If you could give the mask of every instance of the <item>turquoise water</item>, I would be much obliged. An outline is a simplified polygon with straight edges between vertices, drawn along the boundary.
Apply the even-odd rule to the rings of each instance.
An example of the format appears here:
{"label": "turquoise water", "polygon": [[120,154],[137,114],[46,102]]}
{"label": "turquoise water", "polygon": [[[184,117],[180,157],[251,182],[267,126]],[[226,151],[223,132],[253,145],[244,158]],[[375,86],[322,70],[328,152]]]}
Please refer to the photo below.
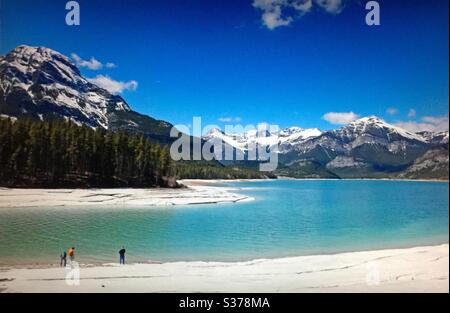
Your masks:
{"label": "turquoise water", "polygon": [[224,185],[236,187],[239,193],[255,197],[257,201],[233,204],[182,206],[173,208],[130,208],[126,209],[108,208],[39,208],[12,210],[0,210],[0,264],[29,264],[58,262],[59,250],[74,245],[77,249],[77,259],[81,262],[117,262],[117,252],[123,244],[128,248],[128,262],[212,260],[219,261],[231,261],[338,252],[449,243],[449,183],[384,181],[304,181],[282,180],[275,181],[228,183]]}

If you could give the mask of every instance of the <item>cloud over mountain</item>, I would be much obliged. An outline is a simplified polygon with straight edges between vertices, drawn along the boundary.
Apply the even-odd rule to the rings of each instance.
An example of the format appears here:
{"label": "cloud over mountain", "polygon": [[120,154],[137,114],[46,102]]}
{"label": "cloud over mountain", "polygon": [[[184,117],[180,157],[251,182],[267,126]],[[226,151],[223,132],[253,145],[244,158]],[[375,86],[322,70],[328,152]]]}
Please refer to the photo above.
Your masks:
{"label": "cloud over mountain", "polygon": [[138,86],[138,82],[134,80],[129,81],[127,82],[117,81],[106,75],[98,75],[94,78],[88,78],[88,81],[100,87],[105,89],[110,92],[114,94],[118,94],[121,93],[126,90],[132,91],[136,90]]}
{"label": "cloud over mountain", "polygon": [[352,122],[356,120],[360,117],[359,115],[354,113],[355,112],[344,112],[340,113],[336,112],[329,112],[323,116],[323,119],[330,123],[334,125],[344,125]]}
{"label": "cloud over mountain", "polygon": [[115,68],[116,66],[115,64],[111,62],[107,62],[105,65],[96,59],[96,58],[92,57],[88,60],[85,60],[75,53],[71,53],[71,59],[75,62],[76,66],[80,68],[87,68],[94,71],[99,70],[105,67],[109,69]]}
{"label": "cloud over mountain", "polygon": [[424,131],[435,132],[443,132],[449,130],[449,116],[425,116],[419,121],[400,121],[395,123],[396,126],[401,127],[412,132],[420,132]]}

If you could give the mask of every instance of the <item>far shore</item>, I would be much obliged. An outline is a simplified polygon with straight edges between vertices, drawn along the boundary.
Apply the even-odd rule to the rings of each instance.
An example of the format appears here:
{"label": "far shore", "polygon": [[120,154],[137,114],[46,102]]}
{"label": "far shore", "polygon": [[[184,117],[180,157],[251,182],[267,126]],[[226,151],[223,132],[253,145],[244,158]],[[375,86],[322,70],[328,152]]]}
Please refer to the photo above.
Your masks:
{"label": "far shore", "polygon": [[180,182],[190,186],[193,185],[211,185],[219,183],[234,182],[261,182],[282,180],[293,181],[374,181],[413,182],[434,182],[449,183],[450,181],[445,179],[412,179],[390,178],[344,178],[340,179],[336,178],[299,178],[280,176],[276,178],[258,179],[213,179],[209,180],[201,179],[191,179],[181,180]]}
{"label": "far shore", "polygon": [[261,182],[282,180],[295,181],[381,181],[404,182],[413,182],[436,183],[449,183],[450,181],[445,179],[413,179],[391,178],[331,178],[299,178],[283,176],[280,176],[276,178],[258,179],[208,179],[190,179],[182,180],[181,182],[186,185],[191,186],[209,186],[221,183],[246,182]]}
{"label": "far shore", "polygon": [[449,183],[449,179],[413,179],[391,178],[344,178],[340,179],[336,178],[304,178],[284,177],[281,176],[277,178],[280,180],[287,180],[310,181],[388,181],[411,182],[440,182],[445,183],[445,182]]}
{"label": "far shore", "polygon": [[348,292],[373,292],[377,293],[396,292],[430,292],[449,293],[449,244],[436,246],[420,247],[413,248],[344,253],[333,255],[323,255],[257,260],[246,262],[227,263],[211,262],[182,262],[151,264],[134,264],[122,266],[115,264],[107,264],[100,266],[81,266],[79,286],[65,282],[70,269],[56,268],[6,268],[0,269],[0,292],[17,293],[27,292],[52,293],[118,293],[122,292],[141,293],[162,293],[166,292],[179,293],[238,293],[245,292],[249,293]]}

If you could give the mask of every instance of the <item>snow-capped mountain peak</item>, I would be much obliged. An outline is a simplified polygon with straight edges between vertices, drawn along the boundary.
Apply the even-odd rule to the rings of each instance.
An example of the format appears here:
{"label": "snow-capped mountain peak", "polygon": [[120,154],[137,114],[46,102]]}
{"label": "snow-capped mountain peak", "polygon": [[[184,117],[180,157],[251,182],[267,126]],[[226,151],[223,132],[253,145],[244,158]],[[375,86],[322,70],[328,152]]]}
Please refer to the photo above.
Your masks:
{"label": "snow-capped mountain peak", "polygon": [[320,136],[322,133],[318,128],[304,129],[297,127],[291,127],[293,128],[288,128],[281,131],[279,135],[283,142],[288,142],[293,144],[298,142],[301,141]]}
{"label": "snow-capped mountain peak", "polygon": [[9,56],[13,56],[16,60],[21,59],[20,61],[30,62],[34,62],[36,64],[41,64],[46,61],[50,61],[59,59],[67,63],[71,63],[70,59],[62,54],[54,50],[44,47],[34,47],[25,45],[21,45],[16,48],[10,52]]}
{"label": "snow-capped mountain peak", "polygon": [[288,136],[293,134],[298,133],[303,131],[303,129],[299,127],[290,127],[288,128],[282,129],[280,132],[280,134],[284,136]]}
{"label": "snow-capped mountain peak", "polygon": [[338,130],[339,134],[349,137],[353,137],[353,138],[361,136],[366,135],[377,137],[385,137],[389,141],[393,141],[403,139],[425,142],[425,140],[422,136],[408,131],[404,129],[386,122],[382,119],[378,117],[374,116],[370,116],[359,119]]}
{"label": "snow-capped mountain peak", "polygon": [[256,129],[249,130],[240,134],[227,134],[216,128],[210,130],[203,138],[204,140],[219,139],[225,144],[226,144],[242,151],[246,151],[257,145],[270,146],[279,145],[282,147],[279,152],[284,152],[290,149],[290,147],[297,145],[309,139],[320,136],[323,133],[318,129],[303,129],[299,127],[291,127],[272,133],[267,130],[263,131],[259,131]]}
{"label": "snow-capped mountain peak", "polygon": [[16,76],[17,81],[27,85],[33,84],[33,75],[42,75],[41,79],[55,80],[61,83],[68,83],[72,84],[81,83],[86,83],[77,67],[73,64],[69,58],[56,51],[43,47],[33,47],[22,45],[13,50],[7,55],[4,57],[0,58],[0,65],[8,66],[9,74],[12,76]]}
{"label": "snow-capped mountain peak", "polygon": [[56,116],[67,118],[81,124],[108,129],[110,122],[110,113],[120,111],[128,112],[132,110],[124,99],[105,90],[91,83],[81,75],[80,71],[70,59],[62,54],[51,49],[43,47],[32,47],[23,45],[16,48],[6,55],[0,58],[0,108],[3,114],[15,117],[26,115],[30,117],[44,119]]}

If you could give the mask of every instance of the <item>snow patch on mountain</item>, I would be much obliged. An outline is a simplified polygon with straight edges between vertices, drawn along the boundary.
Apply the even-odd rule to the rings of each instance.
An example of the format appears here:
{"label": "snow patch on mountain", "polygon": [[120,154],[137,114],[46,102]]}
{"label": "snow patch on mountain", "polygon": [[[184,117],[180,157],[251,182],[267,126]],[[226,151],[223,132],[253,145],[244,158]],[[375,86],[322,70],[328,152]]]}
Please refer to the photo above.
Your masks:
{"label": "snow patch on mountain", "polygon": [[352,157],[342,156],[338,156],[332,161],[328,163],[326,167],[329,169],[353,168],[361,168],[367,166],[364,162],[358,161],[356,160]]}
{"label": "snow patch on mountain", "polygon": [[219,129],[215,128],[210,131],[202,138],[207,141],[213,139],[220,139],[223,143],[243,152],[253,149],[258,145],[273,147],[278,145],[280,147],[279,152],[283,153],[293,146],[297,145],[306,140],[320,136],[323,133],[318,129],[304,129],[297,127],[292,127],[271,133],[268,131],[259,131],[255,129],[239,134],[227,134]]}

